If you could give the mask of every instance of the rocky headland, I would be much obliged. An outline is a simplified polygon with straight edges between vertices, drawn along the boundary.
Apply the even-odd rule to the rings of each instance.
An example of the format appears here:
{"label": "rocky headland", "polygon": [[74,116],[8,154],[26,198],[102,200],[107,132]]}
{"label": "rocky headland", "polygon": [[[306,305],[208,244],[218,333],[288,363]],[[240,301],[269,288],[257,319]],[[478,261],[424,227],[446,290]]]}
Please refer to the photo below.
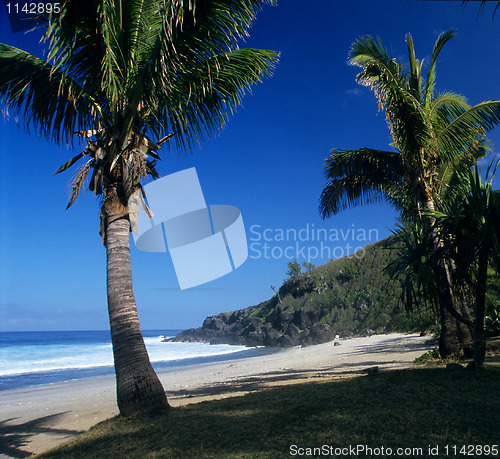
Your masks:
{"label": "rocky headland", "polygon": [[201,327],[184,331],[170,340],[182,342],[208,342],[214,344],[227,344],[253,346],[278,346],[285,347],[318,344],[332,341],[335,337],[364,336],[378,333],[420,331],[432,325],[432,315],[421,312],[409,316],[401,305],[401,284],[384,269],[395,256],[395,251],[389,249],[396,243],[392,237],[364,247],[362,251],[350,256],[331,261],[321,266],[316,267],[307,264],[289,263],[288,277],[271,298],[257,305],[215,315],[206,318]]}

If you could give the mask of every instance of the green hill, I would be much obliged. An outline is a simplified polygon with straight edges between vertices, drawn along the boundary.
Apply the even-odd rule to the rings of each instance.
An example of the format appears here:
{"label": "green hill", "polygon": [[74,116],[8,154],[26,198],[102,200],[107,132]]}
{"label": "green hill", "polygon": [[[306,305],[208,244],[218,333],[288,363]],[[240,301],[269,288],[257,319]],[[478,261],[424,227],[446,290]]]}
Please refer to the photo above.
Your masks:
{"label": "green hill", "polygon": [[305,273],[297,262],[289,264],[289,276],[273,297],[258,305],[208,317],[200,328],[187,330],[176,337],[175,341],[207,341],[213,343],[277,346],[289,346],[314,344],[333,340],[335,335],[346,336],[390,332],[419,331],[435,326],[435,320],[430,312],[421,310],[408,315],[400,303],[401,288],[399,280],[391,280],[390,275],[384,269],[396,255],[394,250],[390,250],[397,242],[391,237],[365,247],[354,255],[331,261],[319,267],[305,266]]}

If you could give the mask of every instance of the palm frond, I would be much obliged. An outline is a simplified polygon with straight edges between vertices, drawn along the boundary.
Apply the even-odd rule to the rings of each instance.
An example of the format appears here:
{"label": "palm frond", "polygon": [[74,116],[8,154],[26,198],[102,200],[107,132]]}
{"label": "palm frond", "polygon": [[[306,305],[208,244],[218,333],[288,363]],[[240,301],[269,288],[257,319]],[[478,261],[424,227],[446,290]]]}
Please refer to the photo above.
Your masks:
{"label": "palm frond", "polygon": [[250,89],[251,85],[261,81],[263,77],[270,76],[279,56],[276,52],[252,49],[239,49],[214,56],[188,69],[181,75],[171,81],[171,89],[162,93],[155,92],[146,96],[151,98],[154,104],[165,108],[156,113],[156,122],[163,126],[165,130],[173,132],[176,143],[182,148],[190,148],[192,142],[201,140],[205,133],[213,133],[219,130],[241,102],[244,93]]}
{"label": "palm frond", "polygon": [[[489,0],[481,0],[480,11],[483,12],[484,12],[485,6],[487,1],[491,1]],[[497,2],[492,15],[494,16],[499,8],[500,8],[500,2]],[[463,0],[462,3],[463,4],[469,3],[468,2],[468,0]]]}
{"label": "palm frond", "polygon": [[233,0],[229,1],[195,2],[192,10],[180,9],[180,5],[172,5],[172,13],[165,16],[165,22],[158,32],[148,65],[144,70],[144,102],[154,114],[150,122],[159,137],[173,131],[176,144],[182,149],[189,149],[194,142],[199,142],[205,135],[217,132],[237,106],[252,84],[271,74],[278,59],[278,53],[268,51],[236,48],[238,40],[247,35],[248,28],[254,20],[259,9],[266,4],[275,1],[257,0],[248,1]]}
{"label": "palm frond", "polygon": [[443,150],[452,149],[459,143],[463,142],[464,134],[470,136],[471,129],[474,134],[484,133],[494,128],[500,121],[500,101],[486,101],[472,107],[466,111],[462,113],[446,126],[439,133],[437,138],[440,145]]}
{"label": "palm frond", "polygon": [[411,92],[415,99],[420,100],[421,96],[422,84],[421,72],[422,66],[422,62],[420,62],[416,59],[414,45],[412,35],[407,33],[406,37],[408,52],[410,68],[409,81],[409,87]]}
{"label": "palm frond", "polygon": [[380,40],[376,40],[370,36],[366,36],[356,40],[351,47],[349,54],[349,63],[364,69],[355,77],[359,83],[369,87],[373,90],[379,102],[380,109],[395,94],[401,92],[401,88],[405,87],[404,67],[395,59],[389,56],[386,49],[383,46]]}
{"label": "palm frond", "polygon": [[326,159],[324,169],[325,176],[328,180],[320,198],[319,211],[323,218],[328,217],[348,208],[359,205],[388,200],[397,205],[397,192],[403,168],[399,153],[363,148],[356,150],[333,150],[331,156]]}
{"label": "palm frond", "polygon": [[55,71],[43,60],[24,51],[8,45],[0,44],[0,100],[7,110],[13,110],[18,114],[24,115],[27,131],[33,129],[36,133],[58,143],[63,142],[71,142],[75,131],[81,130],[93,121],[91,109],[92,103],[82,87],[59,71]]}
{"label": "palm frond", "polygon": [[385,109],[387,122],[393,141],[393,146],[405,155],[409,154],[413,155],[430,144],[432,140],[431,130],[420,100],[420,89],[422,85],[420,76],[421,66],[414,57],[413,50],[413,42],[410,35],[407,37],[410,59],[410,77],[407,76],[404,65],[389,55],[381,42],[370,37],[364,37],[355,41],[351,48],[349,63],[359,66],[363,69],[356,77],[359,83],[369,87],[373,90],[379,104],[379,109]]}
{"label": "palm frond", "polygon": [[477,263],[480,258],[494,261],[498,267],[500,259],[500,195],[492,189],[492,181],[499,164],[491,162],[488,167],[483,181],[477,166],[464,173],[463,181],[467,183],[466,193],[454,201],[447,207],[446,212],[439,220],[439,224],[444,235],[450,258],[454,259],[455,267],[455,278],[458,283],[465,281],[473,284],[476,276]]}
{"label": "palm frond", "polygon": [[101,78],[100,85],[104,92],[111,106],[116,110],[120,105],[120,95],[124,90],[126,61],[124,55],[122,31],[124,29],[122,9],[122,1],[106,0],[100,0],[97,12],[98,24],[98,29],[103,48],[102,50],[103,54],[101,61]]}
{"label": "palm frond", "polygon": [[[204,135],[216,132],[241,101],[242,96],[252,84],[271,74],[278,57],[276,53],[253,50],[235,50],[238,40],[245,36],[258,11],[266,4],[275,4],[273,0],[188,1],[130,0],[126,2],[110,0],[90,0],[95,9],[79,8],[78,0],[65,0],[61,17],[56,19],[46,36],[52,47],[50,56],[58,67],[66,69],[69,76],[76,81],[81,81],[85,75],[85,88],[94,97],[109,125],[123,124],[121,144],[122,149],[139,119],[157,138],[174,131],[176,144],[181,148],[190,148],[192,143],[200,141]],[[117,119],[119,114],[126,119]],[[186,94],[175,94],[183,90]]]}
{"label": "palm frond", "polygon": [[66,209],[70,208],[77,198],[85,182],[94,160],[91,158],[79,169],[72,183],[71,188],[71,193],[68,205],[67,205]]}
{"label": "palm frond", "polygon": [[57,169],[54,173],[54,175],[55,175],[66,170],[70,167],[85,155],[87,154],[87,151],[85,151],[80,153],[65,163]]}
{"label": "palm frond", "polygon": [[434,129],[438,134],[453,121],[471,108],[471,107],[467,100],[464,96],[451,92],[446,92],[438,95],[429,102],[428,109],[428,115],[431,120]]}
{"label": "palm frond", "polygon": [[423,302],[437,308],[437,299],[436,268],[440,255],[439,251],[431,248],[429,242],[432,230],[429,226],[417,221],[410,225],[399,225],[393,233],[400,244],[393,248],[397,254],[395,259],[385,268],[390,274],[393,279],[397,278],[401,279],[402,292],[401,300],[408,311],[414,310]]}
{"label": "palm frond", "polygon": [[440,34],[434,45],[433,51],[427,76],[426,81],[426,87],[424,93],[424,104],[427,108],[431,101],[435,86],[436,74],[436,66],[437,58],[441,50],[446,43],[454,37],[456,36],[455,30],[451,29]]}
{"label": "palm frond", "polygon": [[83,2],[76,0],[62,0],[61,5],[61,13],[51,18],[44,35],[44,40],[47,46],[47,62],[51,64],[53,71],[60,71],[73,81],[84,87],[98,109],[100,116],[110,115],[108,104],[101,86],[102,77],[101,64],[105,58],[106,49],[102,40],[98,17],[96,11],[101,8],[99,0],[87,0]]}
{"label": "palm frond", "polygon": [[469,191],[470,187],[469,173],[471,169],[478,160],[484,157],[492,148],[487,138],[480,139],[468,149],[459,152],[454,156],[443,162],[441,167],[439,168],[436,180],[439,184],[436,195],[436,207],[444,212],[448,212],[451,205],[457,202],[462,202]]}

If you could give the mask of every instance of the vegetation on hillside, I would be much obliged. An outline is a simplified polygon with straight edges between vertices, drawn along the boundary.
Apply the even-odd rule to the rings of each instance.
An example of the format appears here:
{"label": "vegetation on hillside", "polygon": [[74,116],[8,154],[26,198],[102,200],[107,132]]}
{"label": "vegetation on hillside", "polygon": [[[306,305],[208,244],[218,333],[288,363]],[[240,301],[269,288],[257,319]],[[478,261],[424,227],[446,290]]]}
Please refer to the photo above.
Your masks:
{"label": "vegetation on hillside", "polygon": [[[276,320],[277,313],[283,316],[295,314],[302,310],[309,311],[317,311],[321,322],[328,325],[333,332],[345,336],[372,333],[418,331],[439,332],[439,318],[437,309],[430,303],[414,304],[411,310],[406,307],[403,289],[405,279],[393,275],[388,267],[394,262],[401,247],[396,236],[391,237],[367,246],[353,255],[329,262],[317,267],[307,263],[300,264],[295,260],[288,264],[287,278],[279,288],[273,287],[275,294],[270,300],[252,308],[249,312],[253,317],[258,317],[271,324]],[[488,336],[498,336],[500,332],[500,279],[495,274],[495,269],[489,268],[486,314],[486,331]]]}
{"label": "vegetation on hillside", "polygon": [[289,263],[288,276],[271,301],[263,303],[252,310],[252,315],[261,318],[266,322],[271,323],[275,320],[278,308],[281,315],[292,314],[302,309],[308,311],[315,310],[319,312],[321,322],[329,325],[331,330],[342,335],[385,332],[425,330],[435,327],[436,321],[433,312],[420,307],[411,313],[405,311],[401,298],[401,280],[392,279],[390,273],[384,269],[397,255],[391,249],[396,243],[395,237],[391,237],[377,243],[369,245],[354,255],[329,262],[317,268],[306,264],[304,272],[297,261]]}

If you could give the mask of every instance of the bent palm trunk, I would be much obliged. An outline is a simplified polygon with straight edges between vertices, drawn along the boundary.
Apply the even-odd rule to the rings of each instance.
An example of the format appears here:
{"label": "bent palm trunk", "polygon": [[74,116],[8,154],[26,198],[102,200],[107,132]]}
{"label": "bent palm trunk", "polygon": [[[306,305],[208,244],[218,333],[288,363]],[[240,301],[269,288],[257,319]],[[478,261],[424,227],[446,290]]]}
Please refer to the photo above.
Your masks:
{"label": "bent palm trunk", "polygon": [[103,209],[105,217],[105,243],[107,255],[107,284],[108,308],[113,349],[117,388],[117,403],[121,415],[128,416],[140,413],[151,413],[166,410],[169,406],[162,385],[152,367],[147,353],[139,323],[133,290],[130,258],[129,223],[127,216],[126,207],[120,204],[115,189],[111,193],[108,191]]}

